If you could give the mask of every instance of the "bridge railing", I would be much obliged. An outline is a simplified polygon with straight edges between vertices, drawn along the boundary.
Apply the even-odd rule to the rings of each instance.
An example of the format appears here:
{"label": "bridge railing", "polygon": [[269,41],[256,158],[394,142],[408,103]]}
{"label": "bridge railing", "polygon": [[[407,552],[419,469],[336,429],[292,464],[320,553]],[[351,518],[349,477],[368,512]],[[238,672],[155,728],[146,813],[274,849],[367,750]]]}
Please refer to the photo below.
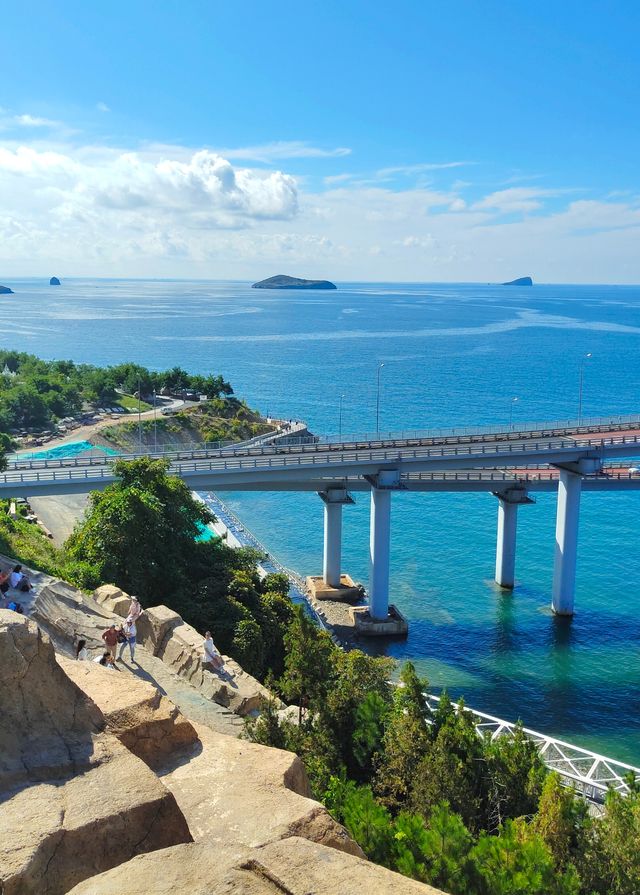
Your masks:
{"label": "bridge railing", "polygon": [[[635,780],[640,782],[640,769],[552,737],[523,726],[523,733],[533,742],[546,766],[551,770],[557,772],[565,785],[572,786],[589,801],[601,806],[610,787],[625,795],[630,791],[628,775],[632,774]],[[516,724],[465,706],[465,710],[473,716],[477,734],[494,739],[505,736],[510,737],[514,735]],[[429,707],[435,710],[440,700],[436,695],[425,694]]]}
{"label": "bridge railing", "polygon": [[[570,439],[548,439],[538,442],[478,442],[461,445],[421,446],[409,448],[374,447],[337,450],[328,452],[279,452],[271,448],[257,447],[250,454],[240,455],[228,454],[210,458],[189,454],[183,459],[181,454],[170,466],[171,471],[178,474],[275,469],[299,469],[317,466],[326,469],[380,463],[399,463],[414,460],[465,460],[488,457],[510,466],[534,456],[575,455],[591,448],[621,447],[640,448],[640,433],[632,435],[611,435],[607,438],[583,439],[578,446]],[[0,475],[0,483],[23,483],[78,480],[83,478],[93,480],[114,476],[110,463],[97,466],[88,465],[60,468],[57,464],[36,469],[9,469]]]}
{"label": "bridge railing", "polygon": [[401,439],[416,439],[511,434],[517,437],[533,432],[563,430],[585,434],[590,432],[640,424],[640,414],[631,414],[589,418],[559,419],[548,421],[532,421],[513,424],[491,424],[476,426],[461,426],[398,430],[361,431],[347,434],[329,433],[313,436],[322,443],[335,443],[359,441],[373,441]]}

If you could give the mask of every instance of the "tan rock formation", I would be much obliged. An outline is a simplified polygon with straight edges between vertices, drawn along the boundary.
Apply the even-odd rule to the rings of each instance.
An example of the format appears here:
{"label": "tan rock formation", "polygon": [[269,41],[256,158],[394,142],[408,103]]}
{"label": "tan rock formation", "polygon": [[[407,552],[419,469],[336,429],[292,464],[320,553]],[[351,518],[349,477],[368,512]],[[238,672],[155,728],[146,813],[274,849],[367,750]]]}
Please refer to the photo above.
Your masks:
{"label": "tan rock formation", "polygon": [[94,600],[108,612],[121,617],[126,618],[132,598],[114,585],[102,585],[93,592]]}
{"label": "tan rock formation", "polygon": [[189,625],[165,607],[161,606],[145,612],[140,621],[150,612],[151,618],[148,623],[143,622],[141,627],[144,644],[154,648],[154,654],[209,698],[243,717],[259,708],[262,700],[271,697],[269,691],[231,659],[225,656],[224,669],[216,673],[202,667],[203,637]]}
{"label": "tan rock formation", "polygon": [[180,846],[136,858],[124,865],[76,886],[68,895],[170,895],[177,892],[192,895],[326,895],[443,895],[439,891],[364,860],[300,838],[294,837],[267,844],[260,848],[239,849],[227,846],[212,848],[206,841]]}
{"label": "tan rock formation", "polygon": [[200,740],[188,761],[181,755],[173,768],[169,766],[161,775],[164,784],[174,795],[187,820],[194,839],[205,839],[216,847],[235,842],[240,847],[262,845],[269,841],[294,835],[301,836],[362,857],[362,850],[348,835],[345,829],[333,820],[325,808],[310,797],[309,785],[303,764],[295,754],[254,744],[232,737],[225,736],[196,725]]}
{"label": "tan rock formation", "polygon": [[[0,855],[0,891],[5,895],[60,895],[81,880],[128,860],[139,853],[190,840],[188,826],[174,799],[150,769],[103,729],[103,719],[97,707],[69,680],[55,660],[54,650],[33,622],[7,610],[0,610],[0,785],[1,818]],[[112,677],[115,672],[97,668]]]}
{"label": "tan rock formation", "polygon": [[92,600],[88,601],[81,591],[62,581],[54,580],[38,590],[34,600],[30,615],[51,638],[59,651],[71,652],[77,638],[86,639],[89,649],[96,649],[104,645],[101,639],[102,632],[115,620],[114,613]]}
{"label": "tan rock formation", "polygon": [[67,676],[96,704],[106,723],[107,730],[115,735],[130,751],[153,769],[157,769],[166,762],[169,757],[197,741],[198,736],[192,724],[182,716],[178,709],[151,684],[131,675],[108,673],[101,667],[92,662],[80,662],[59,656],[58,661]]}

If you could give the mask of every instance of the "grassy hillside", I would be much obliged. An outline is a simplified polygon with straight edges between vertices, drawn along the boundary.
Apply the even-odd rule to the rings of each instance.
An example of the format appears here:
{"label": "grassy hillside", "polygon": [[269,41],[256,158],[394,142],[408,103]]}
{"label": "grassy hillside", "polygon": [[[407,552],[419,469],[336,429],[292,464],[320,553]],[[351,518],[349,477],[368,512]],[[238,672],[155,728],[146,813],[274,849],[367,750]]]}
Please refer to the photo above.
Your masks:
{"label": "grassy hillside", "polygon": [[[168,417],[158,414],[156,420],[150,419],[143,420],[141,425],[143,446],[153,448],[157,441],[158,446],[182,447],[205,442],[230,441],[243,441],[268,432],[272,429],[260,415],[238,399],[232,398],[216,398]],[[124,451],[137,449],[139,444],[139,428],[137,419],[125,423],[104,428],[91,440]]]}

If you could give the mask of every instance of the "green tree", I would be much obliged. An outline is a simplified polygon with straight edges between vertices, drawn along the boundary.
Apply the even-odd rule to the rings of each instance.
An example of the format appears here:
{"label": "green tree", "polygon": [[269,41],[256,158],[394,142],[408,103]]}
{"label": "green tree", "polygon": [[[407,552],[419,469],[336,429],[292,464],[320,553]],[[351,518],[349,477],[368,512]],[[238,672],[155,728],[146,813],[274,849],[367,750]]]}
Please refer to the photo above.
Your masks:
{"label": "green tree", "polygon": [[382,802],[393,810],[406,806],[415,781],[419,765],[426,755],[431,745],[432,733],[427,723],[431,716],[425,695],[428,689],[428,681],[418,677],[412,663],[406,662],[401,671],[399,686],[395,688],[393,696],[393,709],[387,717],[382,747],[377,763],[374,787]]}
{"label": "green tree", "polygon": [[331,686],[333,677],[331,659],[335,648],[328,634],[315,625],[300,605],[293,608],[293,618],[285,637],[286,654],[284,674],[278,683],[284,698],[297,703],[300,707],[301,718],[306,705],[315,710],[322,707]]}
{"label": "green tree", "polygon": [[556,867],[564,869],[572,862],[579,861],[585,850],[586,843],[585,838],[590,825],[587,802],[577,796],[573,790],[563,785],[558,773],[549,773],[544,782],[537,813],[532,824],[532,829],[540,835],[553,857]]}
{"label": "green tree", "polygon": [[502,736],[494,740],[486,739],[485,746],[487,793],[486,823],[489,833],[497,830],[507,819],[533,815],[537,809],[547,771],[535,745],[525,734],[521,723],[517,723],[511,736]]}
{"label": "green tree", "polygon": [[66,545],[71,559],[90,563],[97,570],[101,580],[114,582],[128,592],[137,594],[144,604],[164,602],[174,603],[176,598],[193,592],[197,581],[207,573],[212,555],[211,542],[204,543],[195,541],[201,526],[213,520],[212,515],[204,505],[193,499],[188,487],[181,479],[169,475],[166,461],[141,458],[130,462],[118,461],[113,466],[118,480],[103,491],[91,493],[88,513],[83,522],[74,530]]}

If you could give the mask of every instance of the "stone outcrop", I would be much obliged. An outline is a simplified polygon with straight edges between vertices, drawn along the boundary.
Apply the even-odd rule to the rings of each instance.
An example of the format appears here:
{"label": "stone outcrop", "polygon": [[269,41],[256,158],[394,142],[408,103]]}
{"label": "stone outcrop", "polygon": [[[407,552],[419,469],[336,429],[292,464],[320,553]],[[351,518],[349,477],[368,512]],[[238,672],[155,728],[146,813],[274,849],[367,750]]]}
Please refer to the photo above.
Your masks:
{"label": "stone outcrop", "polygon": [[112,614],[126,618],[131,601],[131,597],[114,585],[102,585],[95,590],[93,595],[96,602],[106,611]]}
{"label": "stone outcrop", "polygon": [[205,841],[177,847],[134,859],[129,863],[76,886],[68,895],[172,895],[177,892],[192,895],[303,895],[443,895],[438,890],[406,878],[373,863],[293,836],[258,848],[240,849],[227,846],[212,849]]}
{"label": "stone outcrop", "polygon": [[133,676],[109,673],[93,662],[81,662],[58,655],[58,662],[69,679],[75,683],[92,701],[98,708],[109,732],[113,733],[131,752],[155,770],[162,766],[169,758],[197,741],[198,736],[192,724],[182,716],[178,709],[151,684]]}
{"label": "stone outcrop", "polygon": [[[150,769],[103,728],[103,718],[97,707],[70,681],[56,661],[54,651],[33,622],[8,610],[0,610],[0,799],[2,803],[0,847],[0,891],[5,895],[61,895],[81,880],[123,863],[139,853],[190,841],[189,828],[173,796]],[[116,674],[100,667],[105,676]]]}

